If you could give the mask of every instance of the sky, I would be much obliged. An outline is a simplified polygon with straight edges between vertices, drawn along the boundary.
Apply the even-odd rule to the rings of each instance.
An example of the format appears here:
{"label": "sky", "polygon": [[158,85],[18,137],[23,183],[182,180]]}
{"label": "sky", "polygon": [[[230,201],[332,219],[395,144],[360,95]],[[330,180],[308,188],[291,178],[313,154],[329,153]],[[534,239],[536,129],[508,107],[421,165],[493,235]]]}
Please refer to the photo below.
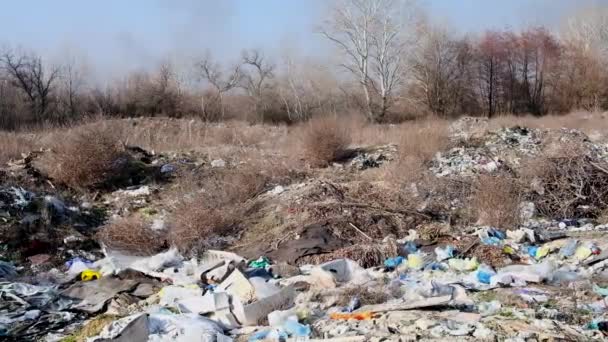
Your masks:
{"label": "sky", "polygon": [[[318,56],[327,53],[327,44],[313,31],[325,16],[333,0],[106,0],[102,1],[84,0],[21,0],[4,2],[0,16],[0,45],[32,49],[43,55],[61,59],[66,55],[84,58],[99,70],[116,70],[150,66],[167,57],[188,58],[208,52],[222,61],[234,60],[243,48],[262,48],[267,54],[278,56],[287,49],[309,56]],[[574,10],[577,5],[608,4],[608,0],[418,0],[431,19],[445,23],[458,32],[478,32],[486,29],[515,28],[531,24],[557,25],[563,16]]]}

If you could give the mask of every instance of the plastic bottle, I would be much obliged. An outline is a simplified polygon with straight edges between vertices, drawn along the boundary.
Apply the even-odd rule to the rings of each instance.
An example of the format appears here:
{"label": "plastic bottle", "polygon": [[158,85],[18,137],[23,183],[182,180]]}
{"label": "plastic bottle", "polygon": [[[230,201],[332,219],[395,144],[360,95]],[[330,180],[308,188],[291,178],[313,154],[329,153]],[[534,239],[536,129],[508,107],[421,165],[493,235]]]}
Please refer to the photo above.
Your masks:
{"label": "plastic bottle", "polygon": [[491,279],[496,273],[493,268],[485,264],[481,264],[478,268],[476,272],[476,276],[478,281],[483,284],[489,284],[491,283]]}
{"label": "plastic bottle", "polygon": [[360,302],[359,298],[355,296],[350,301],[348,305],[345,309],[345,312],[352,312],[358,308],[360,307]]}
{"label": "plastic bottle", "polygon": [[290,318],[285,321],[283,326],[283,330],[290,336],[298,338],[302,338],[310,336],[311,332],[310,326],[301,324],[295,319]]}
{"label": "plastic bottle", "polygon": [[578,244],[578,240],[574,239],[571,239],[566,245],[561,248],[559,253],[562,258],[567,258],[572,256],[575,254],[576,248]]}

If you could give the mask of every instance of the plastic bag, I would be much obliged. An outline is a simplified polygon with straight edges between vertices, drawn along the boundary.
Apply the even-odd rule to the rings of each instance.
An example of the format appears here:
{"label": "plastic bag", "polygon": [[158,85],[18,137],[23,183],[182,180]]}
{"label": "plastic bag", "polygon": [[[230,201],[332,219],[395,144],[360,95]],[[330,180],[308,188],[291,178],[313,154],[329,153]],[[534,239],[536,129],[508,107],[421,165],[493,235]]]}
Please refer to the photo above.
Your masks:
{"label": "plastic bag", "polygon": [[472,271],[476,270],[479,266],[479,264],[476,258],[474,257],[475,258],[467,259],[450,259],[448,262],[449,267],[454,270],[463,272],[468,271]]}
{"label": "plastic bag", "polygon": [[415,270],[419,270],[423,268],[424,266],[424,261],[422,256],[418,253],[413,253],[408,255],[408,257],[407,264],[408,268]]}
{"label": "plastic bag", "polygon": [[393,269],[400,265],[404,262],[405,258],[401,256],[397,256],[399,257],[392,258],[388,258],[384,261],[384,265],[386,268]]}
{"label": "plastic bag", "polygon": [[448,245],[443,248],[443,249],[439,247],[435,248],[435,252],[437,257],[436,260],[439,261],[443,261],[454,257],[455,248],[452,246]]}
{"label": "plastic bag", "polygon": [[477,280],[481,283],[485,284],[489,284],[491,283],[491,279],[496,273],[492,268],[487,265],[483,264],[478,269],[476,274]]}

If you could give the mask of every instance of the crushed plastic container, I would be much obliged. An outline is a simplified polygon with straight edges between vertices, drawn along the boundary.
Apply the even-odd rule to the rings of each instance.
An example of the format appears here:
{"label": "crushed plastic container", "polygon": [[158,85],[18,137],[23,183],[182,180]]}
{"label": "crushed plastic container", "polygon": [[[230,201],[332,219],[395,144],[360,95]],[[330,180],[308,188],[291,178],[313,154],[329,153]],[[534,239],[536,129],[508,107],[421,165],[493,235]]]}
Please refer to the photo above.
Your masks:
{"label": "crushed plastic container", "polygon": [[577,249],[578,241],[579,240],[573,239],[568,241],[568,243],[561,248],[559,254],[562,258],[568,258],[574,255]]}
{"label": "crushed plastic container", "polygon": [[285,322],[283,326],[283,330],[290,336],[295,337],[308,337],[311,333],[311,329],[309,325],[305,325],[298,322],[297,319],[288,318]]}

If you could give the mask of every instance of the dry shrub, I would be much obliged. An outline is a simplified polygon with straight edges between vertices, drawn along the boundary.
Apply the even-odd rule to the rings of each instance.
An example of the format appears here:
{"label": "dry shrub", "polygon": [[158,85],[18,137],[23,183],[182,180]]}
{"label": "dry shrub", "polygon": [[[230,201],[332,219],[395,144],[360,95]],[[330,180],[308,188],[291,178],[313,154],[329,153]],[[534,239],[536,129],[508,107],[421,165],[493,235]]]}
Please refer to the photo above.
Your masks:
{"label": "dry shrub", "polygon": [[162,234],[151,229],[149,222],[137,215],[133,215],[125,218],[121,218],[110,223],[104,226],[101,231],[97,234],[98,239],[111,249],[129,252],[139,255],[150,255],[155,254],[163,250],[167,246],[164,238]]}
{"label": "dry shrub", "polygon": [[171,216],[171,227],[169,233],[169,242],[186,254],[197,253],[214,244],[214,240],[234,233],[238,218],[242,216],[246,207],[245,203],[265,189],[268,178],[246,164],[239,169],[220,169],[197,175],[189,175],[188,179],[190,190],[194,192],[178,203]]}
{"label": "dry shrub", "polygon": [[173,213],[171,227],[168,234],[169,243],[173,246],[178,248],[182,253],[190,255],[203,251],[212,244],[212,240],[219,236],[225,236],[232,232],[238,212],[236,207],[214,208],[210,208],[200,197],[182,202]]}
{"label": "dry shrub", "polygon": [[223,193],[225,193],[224,202],[229,203],[241,203],[250,199],[264,190],[269,178],[256,170],[248,168],[243,169],[239,169],[231,170],[222,175],[220,185],[223,189]]}
{"label": "dry shrub", "polygon": [[480,175],[473,185],[473,192],[471,202],[472,210],[477,213],[478,223],[495,227],[509,229],[514,228],[519,222],[519,205],[522,196],[516,181],[513,177],[505,174],[497,174],[495,175]]}
{"label": "dry shrub", "polygon": [[55,180],[76,189],[92,188],[104,185],[113,178],[122,174],[128,167],[130,161],[115,131],[109,127],[95,125],[82,127],[66,134],[64,138],[53,146],[54,154],[46,167],[51,177]]}
{"label": "dry shrub", "polygon": [[565,143],[559,148],[527,162],[522,169],[521,177],[524,184],[531,186],[530,199],[535,203],[539,213],[555,219],[589,217],[594,218],[601,216],[608,206],[608,163],[586,151],[582,145],[575,143],[571,144]]}
{"label": "dry shrub", "polygon": [[311,120],[302,127],[300,146],[304,158],[314,166],[326,166],[332,162],[339,160],[345,156],[349,145],[351,141],[347,126],[338,118],[332,116],[318,117]]}

